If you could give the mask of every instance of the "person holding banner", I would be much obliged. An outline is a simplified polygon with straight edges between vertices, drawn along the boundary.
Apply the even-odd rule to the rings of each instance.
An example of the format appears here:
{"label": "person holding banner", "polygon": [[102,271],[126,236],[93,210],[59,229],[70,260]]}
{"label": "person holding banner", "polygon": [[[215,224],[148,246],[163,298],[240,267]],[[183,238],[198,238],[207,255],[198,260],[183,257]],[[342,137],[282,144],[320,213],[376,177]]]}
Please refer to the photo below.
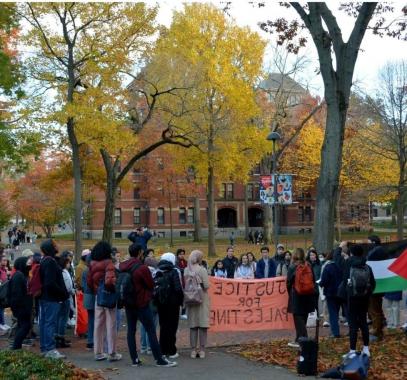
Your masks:
{"label": "person holding banner", "polygon": [[261,253],[262,257],[258,262],[256,268],[255,277],[258,279],[267,278],[271,278],[276,277],[276,267],[277,267],[276,263],[273,259],[269,257],[269,247],[265,246],[261,248]]}
{"label": "person holding banner", "polygon": [[254,272],[252,267],[249,262],[248,255],[246,254],[242,254],[240,258],[240,260],[235,272],[234,277],[236,279],[253,279],[254,277]]}
{"label": "person holding banner", "polygon": [[[202,287],[202,298],[201,303],[187,304],[188,323],[190,330],[191,358],[205,358],[205,349],[207,341],[207,331],[209,327],[209,316],[210,310],[208,290],[209,288],[209,280],[207,270],[201,265],[203,257],[203,253],[197,249],[191,252],[188,261],[188,265],[184,272],[185,280],[187,284],[188,277],[197,278],[199,279],[200,286]],[[199,337],[199,346],[198,343],[198,335]]]}
{"label": "person holding banner", "polygon": [[227,273],[227,278],[234,278],[235,269],[238,264],[238,260],[234,255],[234,251],[233,247],[229,246],[227,249],[227,253],[226,257],[222,260]]}

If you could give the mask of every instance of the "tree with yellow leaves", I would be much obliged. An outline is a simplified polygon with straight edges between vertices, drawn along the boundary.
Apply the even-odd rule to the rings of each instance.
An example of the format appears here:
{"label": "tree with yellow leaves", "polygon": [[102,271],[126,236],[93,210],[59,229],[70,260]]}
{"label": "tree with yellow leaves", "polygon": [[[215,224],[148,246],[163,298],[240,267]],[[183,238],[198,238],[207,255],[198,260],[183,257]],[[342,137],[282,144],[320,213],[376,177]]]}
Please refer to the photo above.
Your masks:
{"label": "tree with yellow leaves", "polygon": [[[249,171],[254,163],[258,162],[264,151],[266,129],[254,125],[254,120],[258,113],[254,90],[257,78],[261,71],[265,43],[258,35],[247,28],[239,27],[232,21],[227,19],[222,11],[212,5],[193,3],[184,6],[184,10],[174,13],[172,24],[163,34],[157,44],[157,49],[163,57],[169,57],[161,60],[160,69],[168,73],[168,80],[178,82],[182,75],[184,86],[189,89],[182,100],[186,113],[177,121],[177,125],[188,131],[188,136],[195,146],[188,151],[188,155],[181,156],[177,163],[186,167],[193,167],[198,180],[207,186],[208,212],[209,256],[215,255],[214,229],[215,225],[215,189],[221,180],[247,180]],[[163,107],[171,108],[181,99],[172,97]]]}

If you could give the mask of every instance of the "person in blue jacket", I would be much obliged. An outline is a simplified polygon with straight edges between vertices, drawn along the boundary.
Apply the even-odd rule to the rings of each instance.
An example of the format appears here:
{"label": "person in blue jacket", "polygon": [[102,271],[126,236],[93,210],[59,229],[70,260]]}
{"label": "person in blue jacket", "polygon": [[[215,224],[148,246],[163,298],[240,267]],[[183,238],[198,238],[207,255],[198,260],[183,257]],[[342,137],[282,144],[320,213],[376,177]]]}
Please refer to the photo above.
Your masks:
{"label": "person in blue jacket", "polygon": [[255,278],[261,279],[262,278],[269,278],[276,277],[276,270],[277,266],[275,261],[271,258],[269,256],[269,247],[265,246],[261,248],[261,253],[262,257],[257,263],[255,275]]}
{"label": "person in blue jacket", "polygon": [[148,230],[149,229],[145,228],[139,227],[128,235],[128,239],[132,242],[137,245],[140,245],[143,249],[144,252],[148,251],[147,250],[147,245],[149,240],[151,239],[152,235]]}

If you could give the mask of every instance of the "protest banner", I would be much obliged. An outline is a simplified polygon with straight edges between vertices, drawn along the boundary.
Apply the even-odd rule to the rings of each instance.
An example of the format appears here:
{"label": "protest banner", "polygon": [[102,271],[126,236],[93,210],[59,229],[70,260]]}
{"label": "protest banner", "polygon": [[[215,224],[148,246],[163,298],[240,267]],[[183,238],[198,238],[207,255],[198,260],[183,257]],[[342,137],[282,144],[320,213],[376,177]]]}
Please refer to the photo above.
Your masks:
{"label": "protest banner", "polygon": [[287,312],[288,296],[285,277],[281,277],[265,279],[241,280],[210,277],[210,286],[209,290],[210,304],[210,330],[214,332],[229,331],[242,331],[292,329],[294,328],[292,315]]}

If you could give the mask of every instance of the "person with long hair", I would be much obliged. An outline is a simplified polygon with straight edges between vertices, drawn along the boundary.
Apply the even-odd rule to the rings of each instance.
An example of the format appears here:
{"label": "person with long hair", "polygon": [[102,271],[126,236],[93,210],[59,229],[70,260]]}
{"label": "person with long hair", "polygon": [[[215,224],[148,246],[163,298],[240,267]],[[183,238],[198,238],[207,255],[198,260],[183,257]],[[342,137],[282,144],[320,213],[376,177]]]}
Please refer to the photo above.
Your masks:
{"label": "person with long hair", "polygon": [[284,256],[284,261],[277,264],[276,275],[277,276],[282,276],[286,277],[288,272],[288,269],[291,263],[292,257],[292,255],[290,251],[285,251]]}
{"label": "person with long hair", "polygon": [[216,277],[223,278],[227,278],[227,272],[225,268],[224,269],[223,261],[221,260],[217,260],[213,266],[211,272],[211,276]]}
{"label": "person with long hair", "polygon": [[252,279],[254,278],[254,274],[253,269],[249,262],[248,255],[246,254],[242,254],[239,261],[238,265],[236,268],[234,276],[235,279]]}
{"label": "person with long hair", "polygon": [[[121,360],[122,356],[117,351],[116,308],[107,308],[98,305],[96,295],[95,313],[94,338],[94,346],[95,360],[98,361],[109,359],[111,361],[116,361]],[[105,290],[115,291],[116,275],[115,267],[112,260],[112,248],[108,242],[100,241],[92,248],[90,268],[87,277],[87,284],[94,294],[97,294],[98,288],[104,280]],[[104,342],[106,336],[107,340],[108,356],[104,351]]]}
{"label": "person with long hair", "polygon": [[306,326],[309,313],[314,312],[317,306],[316,303],[317,299],[315,294],[304,295],[302,294],[298,294],[294,286],[297,270],[300,265],[307,265],[305,259],[305,251],[301,248],[297,248],[294,253],[292,263],[288,270],[286,282],[289,296],[288,308],[288,312],[293,314],[296,333],[295,342],[290,342],[288,346],[295,347],[299,347],[298,341],[300,337],[308,337]]}
{"label": "person with long hair", "polygon": [[252,252],[248,252],[247,254],[249,262],[249,264],[250,264],[252,268],[254,273],[256,272],[257,262],[257,261],[253,253]]}
{"label": "person with long hair", "polygon": [[[201,304],[187,305],[188,324],[190,329],[191,358],[205,358],[205,349],[207,342],[207,331],[209,327],[209,312],[210,312],[208,291],[209,287],[209,282],[207,270],[202,266],[203,254],[200,250],[195,250],[191,252],[188,261],[188,265],[184,272],[185,280],[189,276],[198,278],[203,291],[203,298]],[[199,345],[198,342],[198,335],[199,337]]]}

